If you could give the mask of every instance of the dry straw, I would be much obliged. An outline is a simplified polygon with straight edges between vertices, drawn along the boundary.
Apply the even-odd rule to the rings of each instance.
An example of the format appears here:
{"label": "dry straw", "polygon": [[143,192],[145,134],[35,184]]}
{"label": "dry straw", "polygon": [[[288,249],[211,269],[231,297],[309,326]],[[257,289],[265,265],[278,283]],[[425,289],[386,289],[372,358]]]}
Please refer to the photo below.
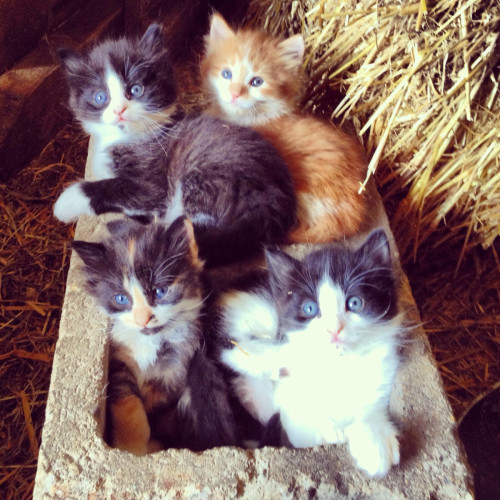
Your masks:
{"label": "dry straw", "polygon": [[[306,66],[309,77],[304,103],[306,110],[327,110],[334,121],[351,122],[362,139],[371,159],[366,178],[375,174],[387,205],[394,207],[392,223],[404,260],[415,260],[419,246],[432,236],[434,244],[463,242],[463,250],[477,244],[488,248],[500,231],[500,100],[499,96],[500,6],[498,0],[446,0],[427,4],[425,0],[409,2],[405,1],[275,0],[253,0],[248,17],[249,23],[281,36],[302,31],[306,41]],[[343,95],[332,107],[331,91]]]}
{"label": "dry straw", "polygon": [[52,205],[64,186],[81,175],[84,166],[87,142],[79,131],[67,127],[52,141],[35,161],[6,184],[0,184],[0,376],[2,381],[0,388],[0,499],[31,499],[53,356],[58,333],[59,320],[69,259],[71,241],[74,235],[73,227],[59,223],[52,215]]}

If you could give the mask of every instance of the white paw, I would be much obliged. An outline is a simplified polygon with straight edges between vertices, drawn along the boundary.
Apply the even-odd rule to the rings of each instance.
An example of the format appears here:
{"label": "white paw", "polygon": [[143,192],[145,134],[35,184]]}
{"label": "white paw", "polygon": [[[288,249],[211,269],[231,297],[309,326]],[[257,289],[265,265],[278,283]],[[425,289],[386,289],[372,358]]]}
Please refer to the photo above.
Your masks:
{"label": "white paw", "polygon": [[91,207],[89,198],[82,191],[80,182],[76,182],[64,190],[57,200],[54,206],[54,214],[56,218],[63,222],[68,223],[76,221],[81,214],[94,215],[95,213]]}
{"label": "white paw", "polygon": [[340,429],[334,426],[330,422],[330,425],[323,430],[323,436],[326,443],[331,444],[337,444],[344,443],[346,440],[345,434],[343,429]]}
{"label": "white paw", "polygon": [[392,466],[398,464],[400,459],[399,446],[395,429],[389,421],[380,426],[371,427],[366,424],[354,424],[347,430],[350,452],[355,461],[358,468],[365,471],[370,477],[381,477],[385,476]]}

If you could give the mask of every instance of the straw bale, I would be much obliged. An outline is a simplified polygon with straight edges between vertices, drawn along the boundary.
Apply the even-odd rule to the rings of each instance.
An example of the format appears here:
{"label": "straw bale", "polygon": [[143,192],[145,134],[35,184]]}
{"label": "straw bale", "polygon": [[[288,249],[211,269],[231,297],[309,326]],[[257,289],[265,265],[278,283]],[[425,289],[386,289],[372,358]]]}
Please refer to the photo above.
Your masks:
{"label": "straw bale", "polygon": [[417,250],[432,234],[439,232],[441,241],[460,240],[465,249],[478,244],[488,248],[500,233],[500,110],[498,61],[500,57],[500,5],[497,0],[443,0],[428,5],[426,1],[330,0],[254,0],[250,6],[247,22],[277,35],[303,32],[306,42],[305,65],[309,79],[303,101],[304,110],[326,113],[335,121],[352,123],[371,157],[366,180],[375,173],[387,205],[393,212],[391,221],[404,261],[416,259]]}

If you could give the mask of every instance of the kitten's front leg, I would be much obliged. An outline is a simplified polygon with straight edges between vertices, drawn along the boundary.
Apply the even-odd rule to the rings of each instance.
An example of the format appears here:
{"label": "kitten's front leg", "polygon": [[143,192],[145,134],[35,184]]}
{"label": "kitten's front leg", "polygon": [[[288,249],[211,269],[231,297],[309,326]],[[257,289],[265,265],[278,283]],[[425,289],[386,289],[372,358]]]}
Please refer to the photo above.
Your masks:
{"label": "kitten's front leg", "polygon": [[166,196],[164,187],[144,180],[138,181],[121,177],[90,182],[86,181],[77,182],[65,189],[56,202],[54,209],[54,215],[63,222],[73,222],[81,215],[98,215],[111,212],[118,212],[130,215],[148,215],[161,212],[165,209]]}
{"label": "kitten's front leg", "polygon": [[[141,399],[133,394],[108,404],[111,420],[111,445],[121,450],[129,452],[138,455],[144,455],[150,451],[150,428],[145,410]],[[151,451],[156,451],[154,446]]]}
{"label": "kitten's front leg", "polygon": [[139,455],[144,455],[149,452],[151,431],[146,411],[137,381],[137,374],[131,365],[128,353],[118,345],[111,342],[109,370],[109,382],[107,390],[107,412],[109,420],[110,443],[113,447]]}
{"label": "kitten's front leg", "polygon": [[280,351],[279,346],[268,343],[261,343],[257,341],[250,341],[241,345],[237,344],[231,349],[224,350],[222,354],[221,359],[226,365],[238,372],[256,377],[265,377],[274,380],[278,380],[282,374],[283,364],[280,358]]}
{"label": "kitten's front leg", "polygon": [[54,214],[56,218],[65,223],[70,223],[76,221],[80,215],[94,215],[95,213],[91,206],[90,200],[85,193],[83,189],[84,182],[75,182],[64,190],[62,194],[58,198],[54,206]]}
{"label": "kitten's front leg", "polygon": [[371,477],[384,477],[392,466],[398,464],[400,459],[399,444],[396,430],[394,426],[383,412],[368,416],[366,420],[354,422],[345,431],[349,446],[350,452],[358,467],[363,470]]}

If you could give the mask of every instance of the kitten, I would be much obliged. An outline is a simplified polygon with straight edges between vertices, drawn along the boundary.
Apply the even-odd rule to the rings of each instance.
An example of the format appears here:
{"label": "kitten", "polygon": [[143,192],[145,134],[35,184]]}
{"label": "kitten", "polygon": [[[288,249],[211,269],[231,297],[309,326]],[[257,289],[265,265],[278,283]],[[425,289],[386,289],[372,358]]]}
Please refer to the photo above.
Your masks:
{"label": "kitten", "polygon": [[235,444],[235,429],[232,411],[228,402],[225,382],[215,362],[207,357],[201,317],[205,293],[201,278],[202,262],[199,257],[191,223],[186,218],[179,218],[167,228],[160,224],[143,225],[124,221],[111,224],[112,238],[100,243],[76,241],[72,245],[84,262],[89,290],[112,319],[108,395],[108,413],[111,422],[110,445],[141,455],[156,447],[154,442],[160,442],[162,447],[188,448],[198,450],[218,446]]}
{"label": "kitten", "polygon": [[125,37],[107,40],[97,45],[85,55],[81,55],[68,48],[59,48],[58,55],[69,86],[69,106],[85,131],[94,137],[94,178],[99,179],[114,177],[113,173],[109,168],[106,150],[111,145],[129,142],[141,137],[162,133],[162,126],[171,123],[182,114],[176,100],[177,92],[173,69],[169,57],[159,26],[153,24],[146,31],[142,38],[137,41]]}
{"label": "kitten", "polygon": [[[86,130],[97,136],[99,146],[95,160],[97,182],[81,181],[70,185],[59,197],[54,208],[55,217],[64,222],[71,222],[83,214],[91,215],[109,212],[122,212],[130,216],[161,217],[168,223],[183,214],[192,220],[201,254],[210,266],[246,257],[261,249],[263,243],[283,241],[296,221],[296,198],[286,164],[272,145],[255,131],[212,117],[202,116],[174,117],[164,110],[175,109],[176,98],[171,69],[164,46],[165,41],[158,26],[152,25],[137,44],[125,39],[103,43],[86,56],[64,51],[61,56],[71,90],[70,104]],[[153,117],[160,117],[160,126]]]}
{"label": "kitten", "polygon": [[212,17],[210,32],[205,39],[205,56],[201,64],[201,69],[205,92],[211,102],[207,113],[242,125],[251,126],[269,140],[278,150],[287,162],[297,194],[299,227],[293,230],[290,237],[293,242],[322,243],[346,238],[368,228],[370,224],[370,212],[369,197],[367,193],[357,194],[366,174],[367,164],[364,152],[358,142],[332,125],[314,116],[301,115],[297,113],[297,101],[302,81],[301,68],[304,52],[304,42],[302,36],[296,35],[284,40],[271,37],[259,31],[244,29],[233,31],[218,14]]}
{"label": "kitten", "polygon": [[388,416],[389,398],[398,363],[397,350],[398,337],[402,330],[402,316],[398,311],[396,288],[388,240],[382,229],[373,232],[358,250],[336,247],[326,247],[309,254],[300,261],[281,251],[269,249],[266,253],[268,273],[234,290],[222,294],[219,300],[220,316],[219,329],[227,335],[221,342],[221,360],[237,373],[234,387],[243,404],[254,417],[265,425],[277,411],[289,442],[296,447],[346,442],[357,465],[371,476],[384,476],[392,465],[399,463],[399,447],[396,430]]}

